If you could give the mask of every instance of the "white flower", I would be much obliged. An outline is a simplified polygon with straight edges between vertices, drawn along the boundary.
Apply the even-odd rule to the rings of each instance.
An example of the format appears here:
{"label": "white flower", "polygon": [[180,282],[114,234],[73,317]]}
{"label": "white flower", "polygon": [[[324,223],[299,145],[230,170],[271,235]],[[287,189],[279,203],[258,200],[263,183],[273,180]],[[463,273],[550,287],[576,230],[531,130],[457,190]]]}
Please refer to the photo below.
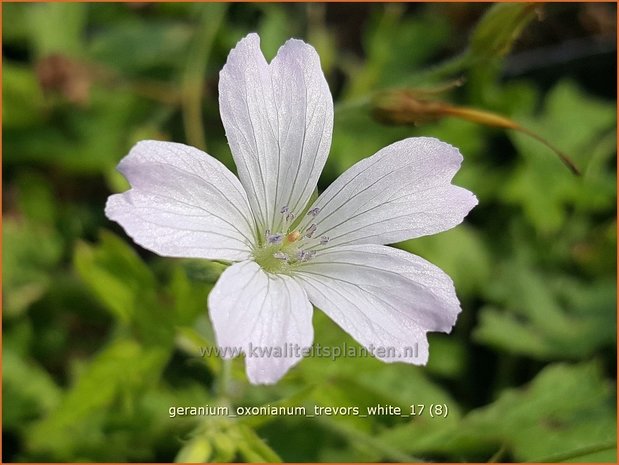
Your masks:
{"label": "white flower", "polygon": [[[250,33],[231,52],[219,80],[220,111],[239,176],[239,180],[218,160],[195,148],[176,143],[145,141],[138,143],[117,167],[131,184],[132,190],[109,197],[105,214],[123,226],[136,243],[162,256],[203,258],[236,262],[223,272],[207,300],[219,347],[242,347],[246,354],[246,372],[252,383],[276,383],[302,356],[300,352],[258,357],[247,354],[251,347],[309,347],[313,342],[312,304],[323,311],[363,346],[403,349],[396,355],[379,356],[382,360],[425,364],[428,358],[427,331],[450,332],[461,309],[450,277],[422,258],[384,245],[447,230],[460,223],[478,201],[471,192],[450,184],[463,159],[456,148],[432,138],[411,138],[392,144],[346,170],[312,205],[308,204],[328,155],[333,123],[333,101],[314,48],[299,40],[287,40],[269,65],[262,54],[258,35]],[[418,353],[404,356],[405,348],[417,345]]]}

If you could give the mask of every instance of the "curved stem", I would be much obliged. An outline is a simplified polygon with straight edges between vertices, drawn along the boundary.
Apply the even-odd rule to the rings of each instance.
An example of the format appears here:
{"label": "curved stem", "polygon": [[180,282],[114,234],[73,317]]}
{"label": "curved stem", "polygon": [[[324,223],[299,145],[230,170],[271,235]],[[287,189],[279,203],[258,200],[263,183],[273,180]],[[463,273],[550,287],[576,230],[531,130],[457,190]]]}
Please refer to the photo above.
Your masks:
{"label": "curved stem", "polygon": [[187,62],[182,81],[181,91],[182,111],[183,120],[187,141],[191,145],[206,151],[206,138],[204,132],[203,113],[202,115],[203,90],[207,65],[214,40],[219,27],[223,22],[227,6],[224,2],[215,4],[201,5],[203,9],[192,46],[189,51]]}
{"label": "curved stem", "polygon": [[487,111],[464,107],[459,107],[448,105],[443,105],[440,111],[444,115],[454,116],[474,122],[496,127],[515,130],[527,135],[541,143],[555,153],[559,158],[575,175],[580,176],[581,172],[574,162],[563,152],[539,135],[528,128],[524,127],[508,118]]}

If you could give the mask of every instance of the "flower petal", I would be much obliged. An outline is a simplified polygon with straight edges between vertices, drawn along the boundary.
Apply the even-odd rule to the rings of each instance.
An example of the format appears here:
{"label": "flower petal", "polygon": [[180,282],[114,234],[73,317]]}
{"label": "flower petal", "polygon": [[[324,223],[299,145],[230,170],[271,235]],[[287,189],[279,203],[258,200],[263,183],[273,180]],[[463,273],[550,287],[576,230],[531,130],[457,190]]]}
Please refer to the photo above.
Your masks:
{"label": "flower petal", "polygon": [[302,284],[311,302],[323,311],[362,345],[376,349],[382,347],[385,353],[373,352],[377,357],[388,362],[398,361],[425,365],[428,357],[427,331],[449,332],[455,323],[460,307],[451,279],[440,269],[419,257],[395,248],[378,245],[363,245],[343,246],[320,252],[295,273],[295,279]]}
{"label": "flower petal", "polygon": [[143,247],[163,256],[207,258],[237,261],[249,258],[255,238],[253,221],[246,195],[238,179],[221,163],[209,155],[197,149],[182,144],[153,141],[142,141],[134,146],[130,152],[118,165],[118,169],[127,179],[133,187],[129,191],[109,197],[105,210],[107,217],[119,223],[133,240]]}
{"label": "flower petal", "polygon": [[247,192],[253,210],[262,229],[278,230],[283,220],[282,208],[287,207],[289,212],[297,216],[302,212],[314,189],[327,157],[331,141],[333,118],[332,98],[320,65],[319,57],[313,47],[299,40],[290,39],[282,48],[269,66],[260,50],[260,40],[257,34],[249,34],[231,51],[226,64],[220,73],[219,90],[220,112],[241,181]]}
{"label": "flower petal", "polygon": [[330,239],[325,249],[341,244],[389,244],[450,229],[459,223],[477,203],[476,197],[467,190],[451,184],[451,180],[460,167],[462,157],[457,149],[448,144],[433,138],[420,137],[407,139],[393,144],[381,150],[374,155],[355,164],[331,184],[311,207],[320,209],[320,213],[314,218],[306,218],[300,225],[301,231],[311,223],[316,224],[316,236],[327,235]]}
{"label": "flower petal", "polygon": [[210,317],[215,331],[218,345],[224,353],[228,349],[228,357],[236,355],[236,349],[242,349],[246,356],[246,369],[248,377],[252,383],[265,384],[275,383],[295,364],[302,358],[302,350],[309,347],[313,341],[312,307],[304,291],[290,276],[267,274],[254,261],[245,261],[231,266],[223,272],[209,296]]}

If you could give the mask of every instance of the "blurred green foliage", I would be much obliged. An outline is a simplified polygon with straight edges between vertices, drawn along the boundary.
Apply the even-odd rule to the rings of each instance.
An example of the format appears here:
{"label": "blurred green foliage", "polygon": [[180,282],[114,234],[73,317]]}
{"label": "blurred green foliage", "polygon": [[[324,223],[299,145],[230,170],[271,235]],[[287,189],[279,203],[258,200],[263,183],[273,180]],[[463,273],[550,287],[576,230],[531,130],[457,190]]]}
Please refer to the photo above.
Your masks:
{"label": "blurred green foliage", "polygon": [[[532,71],[508,78],[503,71],[512,53],[526,52],[547,23],[585,17],[588,6],[559,4],[543,7],[524,4],[485,5],[165,4],[8,3],[3,5],[3,437],[4,461],[421,461],[616,461],[616,170],[616,107],[612,90],[573,71],[571,62],[545,69],[549,77]],[[248,385],[240,358],[230,363],[200,356],[200,348],[214,345],[205,299],[225,265],[196,260],[164,259],[138,248],[102,214],[107,195],[126,189],[126,182],[113,168],[136,140],[151,138],[184,142],[204,148],[234,169],[218,113],[216,77],[233,45],[250,31],[259,31],[267,58],[290,36],[302,37],[317,47],[337,105],[332,151],[320,183],[321,189],[356,162],[397,139],[418,135],[436,136],[460,148],[466,160],[455,182],[475,192],[481,201],[464,224],[448,232],[399,244],[442,267],[454,280],[464,310],[452,335],[432,334],[428,367],[383,364],[371,358],[305,359],[274,387]],[[394,86],[429,90],[463,76],[466,84],[436,97],[460,105],[493,111],[522,123],[571,155],[584,174],[575,178],[543,145],[525,135],[503,132],[455,119],[443,119],[416,127],[386,127],[371,119],[371,95]],[[450,411],[445,418],[372,416],[273,417],[169,417],[170,406],[227,406],[353,406],[393,405],[408,412],[411,404],[445,404]],[[357,344],[320,312],[314,313],[316,342],[324,345]],[[616,66],[610,54],[596,57],[604,70]]]}

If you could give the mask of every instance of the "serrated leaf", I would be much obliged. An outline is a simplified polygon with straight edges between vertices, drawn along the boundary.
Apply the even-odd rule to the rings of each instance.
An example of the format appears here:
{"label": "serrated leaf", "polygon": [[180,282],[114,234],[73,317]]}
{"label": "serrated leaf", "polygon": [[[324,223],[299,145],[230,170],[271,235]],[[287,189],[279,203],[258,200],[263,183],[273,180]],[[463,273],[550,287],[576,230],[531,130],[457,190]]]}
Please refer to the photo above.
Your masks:
{"label": "serrated leaf", "polygon": [[3,388],[3,427],[8,430],[19,430],[25,428],[30,422],[51,411],[58,403],[61,391],[47,372],[34,361],[25,359],[6,346],[2,354],[3,378],[2,382]]}
{"label": "serrated leaf", "polygon": [[463,420],[453,438],[448,441],[452,450],[462,452],[461,445],[475,436],[483,437],[483,441],[507,445],[517,461],[530,461],[557,453],[569,453],[584,447],[616,440],[616,425],[615,402],[613,398],[613,386],[603,378],[600,366],[592,362],[576,365],[559,364],[551,366],[542,371],[527,388],[515,390],[509,390],[502,393],[497,401],[470,414]]}
{"label": "serrated leaf", "polygon": [[604,379],[600,366],[595,361],[575,365],[559,364],[548,366],[527,386],[502,391],[496,401],[488,405],[472,411],[450,429],[441,431],[425,443],[420,453],[458,458],[462,456],[488,458],[502,448],[504,453],[510,454],[515,461],[538,462],[544,458],[562,455],[565,462],[570,456],[577,461],[586,455],[580,451],[586,450],[599,452],[604,461],[616,461],[616,416],[613,384]]}
{"label": "serrated leaf", "polygon": [[52,281],[50,271],[60,260],[63,246],[62,239],[56,231],[47,226],[29,221],[9,217],[5,217],[3,228],[3,245],[2,262],[4,299],[6,316],[17,315],[26,310],[28,306],[39,299],[44,295]]}
{"label": "serrated leaf", "polygon": [[495,276],[495,284],[491,293],[495,300],[502,302],[507,309],[503,311],[490,307],[482,309],[479,324],[474,333],[475,339],[499,349],[543,360],[570,359],[581,359],[590,357],[597,349],[614,343],[616,336],[614,330],[616,323],[616,289],[613,282],[602,282],[591,285],[572,279],[543,274],[521,263],[511,262],[508,266],[499,268]]}
{"label": "serrated leaf", "polygon": [[137,342],[127,339],[120,339],[111,343],[100,352],[85,369],[76,382],[67,392],[56,409],[30,429],[27,436],[28,448],[34,451],[49,453],[59,457],[70,457],[72,449],[78,445],[73,438],[80,433],[81,424],[92,418],[108,414],[113,403],[124,393],[135,395],[157,377],[167,354],[157,350],[144,350]]}
{"label": "serrated leaf", "polygon": [[132,249],[118,237],[108,232],[102,232],[101,237],[101,243],[97,248],[82,242],[78,243],[74,255],[74,263],[80,277],[90,288],[110,312],[123,323],[129,323],[134,317],[140,306],[149,305],[148,300],[154,299],[155,279],[151,272]]}
{"label": "serrated leaf", "polygon": [[598,170],[588,171],[588,166],[591,161],[612,156],[614,145],[607,142],[603,136],[611,133],[614,141],[615,109],[611,105],[593,98],[585,93],[570,81],[563,81],[556,85],[547,96],[541,116],[537,118],[520,118],[524,127],[533,128],[541,135],[571,157],[586,175],[581,178],[575,177],[552,156],[544,146],[526,136],[515,133],[509,134],[524,160],[509,179],[501,194],[502,198],[509,203],[521,206],[527,218],[539,232],[547,235],[557,232],[566,220],[566,208],[575,205],[599,211],[608,211],[614,208],[616,193],[616,183],[614,175]]}

